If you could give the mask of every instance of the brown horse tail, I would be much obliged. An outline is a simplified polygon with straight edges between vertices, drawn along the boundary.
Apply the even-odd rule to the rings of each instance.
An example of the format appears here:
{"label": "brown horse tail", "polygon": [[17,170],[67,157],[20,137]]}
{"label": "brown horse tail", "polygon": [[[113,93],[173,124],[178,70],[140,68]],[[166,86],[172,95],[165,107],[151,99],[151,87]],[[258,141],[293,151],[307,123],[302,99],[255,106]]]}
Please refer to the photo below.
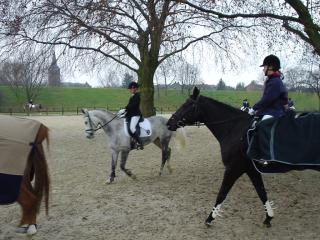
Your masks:
{"label": "brown horse tail", "polygon": [[43,197],[45,202],[46,213],[48,216],[49,206],[49,199],[50,181],[49,177],[47,161],[45,155],[42,143],[45,139],[47,142],[47,146],[49,146],[49,129],[45,126],[42,123],[32,147],[31,153],[30,153],[26,170],[26,176],[32,180],[34,176],[34,182],[32,191],[36,196],[38,200],[37,208],[37,212],[39,212],[41,202]]}

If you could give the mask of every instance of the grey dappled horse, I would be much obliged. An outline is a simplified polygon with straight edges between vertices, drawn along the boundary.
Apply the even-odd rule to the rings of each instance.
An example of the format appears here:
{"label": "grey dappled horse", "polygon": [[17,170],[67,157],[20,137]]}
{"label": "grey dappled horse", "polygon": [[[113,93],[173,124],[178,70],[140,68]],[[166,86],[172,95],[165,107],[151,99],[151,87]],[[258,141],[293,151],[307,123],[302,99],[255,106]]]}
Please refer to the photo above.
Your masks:
{"label": "grey dappled horse", "polygon": [[41,104],[37,104],[25,103],[23,107],[24,111],[30,111],[28,112],[33,111],[38,111],[38,112],[42,109],[42,105]]}
{"label": "grey dappled horse", "polygon": [[[124,127],[124,119],[120,118],[115,114],[111,112],[103,110],[93,110],[81,109],[84,116],[86,137],[89,138],[93,138],[96,130],[102,128],[108,137],[110,147],[112,154],[112,160],[111,173],[109,179],[106,181],[109,183],[113,182],[115,177],[115,171],[119,154],[121,153],[121,158],[120,167],[129,177],[135,178],[135,175],[130,170],[125,168],[128,155],[131,150],[131,138],[125,134]],[[163,172],[164,165],[167,163],[167,167],[170,173],[172,172],[169,162],[171,152],[171,148],[169,147],[169,143],[172,136],[172,131],[168,130],[166,124],[168,120],[166,118],[159,116],[153,116],[147,119],[150,121],[152,133],[149,137],[141,137],[144,146],[152,142],[162,150],[162,161],[160,171],[160,176]]]}

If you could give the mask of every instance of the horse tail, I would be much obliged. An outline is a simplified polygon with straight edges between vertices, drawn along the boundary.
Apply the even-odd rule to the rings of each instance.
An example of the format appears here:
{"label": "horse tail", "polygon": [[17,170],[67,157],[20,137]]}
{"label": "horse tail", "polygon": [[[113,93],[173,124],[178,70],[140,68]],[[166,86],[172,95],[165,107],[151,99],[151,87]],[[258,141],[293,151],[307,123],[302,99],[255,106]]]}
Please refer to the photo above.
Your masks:
{"label": "horse tail", "polygon": [[49,147],[49,129],[41,123],[38,133],[34,142],[32,148],[28,161],[28,165],[26,169],[27,173],[26,172],[27,176],[30,176],[30,179],[35,178],[33,189],[33,193],[36,195],[38,202],[36,211],[39,212],[40,207],[43,197],[45,202],[46,213],[48,216],[49,208],[49,198],[50,182],[47,162],[42,143],[46,139],[48,149]]}
{"label": "horse tail", "polygon": [[180,147],[183,148],[185,148],[186,144],[186,133],[184,129],[185,128],[178,128],[174,134],[175,139],[177,139]]}

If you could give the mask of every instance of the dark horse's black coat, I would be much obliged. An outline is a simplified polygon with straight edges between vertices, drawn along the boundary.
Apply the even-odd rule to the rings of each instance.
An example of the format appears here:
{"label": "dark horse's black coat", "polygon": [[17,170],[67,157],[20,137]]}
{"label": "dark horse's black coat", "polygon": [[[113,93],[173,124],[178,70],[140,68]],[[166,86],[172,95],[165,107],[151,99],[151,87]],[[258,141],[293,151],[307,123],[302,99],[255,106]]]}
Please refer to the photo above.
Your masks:
{"label": "dark horse's black coat", "polygon": [[273,216],[273,212],[269,203],[261,174],[256,171],[251,160],[246,157],[246,144],[245,135],[251,121],[251,116],[240,110],[220,102],[214,100],[210,98],[199,95],[200,91],[196,88],[195,88],[191,97],[172,115],[167,124],[170,130],[175,130],[179,127],[200,122],[204,123],[220,143],[222,159],[225,169],[223,181],[216,200],[215,207],[206,220],[206,224],[210,224],[218,214],[221,205],[230,190],[238,178],[245,173],[248,175],[258,194],[260,199],[265,206],[267,211],[265,222],[263,223],[270,227],[270,222]]}

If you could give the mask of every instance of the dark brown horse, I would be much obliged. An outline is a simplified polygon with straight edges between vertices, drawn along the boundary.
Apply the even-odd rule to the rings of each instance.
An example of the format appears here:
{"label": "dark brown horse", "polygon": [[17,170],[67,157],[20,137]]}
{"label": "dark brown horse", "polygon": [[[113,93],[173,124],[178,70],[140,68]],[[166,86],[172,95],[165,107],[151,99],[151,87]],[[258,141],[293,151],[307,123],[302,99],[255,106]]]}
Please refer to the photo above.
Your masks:
{"label": "dark brown horse", "polygon": [[17,201],[20,205],[22,209],[22,217],[18,228],[16,232],[24,234],[31,235],[35,234],[37,231],[36,226],[37,228],[36,216],[39,211],[40,207],[43,197],[45,202],[46,212],[48,214],[49,189],[50,185],[47,162],[42,144],[45,139],[49,145],[49,139],[48,128],[42,124],[40,126],[28,157],[27,164],[24,173],[21,184],[20,191]]}
{"label": "dark brown horse", "polygon": [[273,216],[272,202],[268,201],[267,195],[261,175],[255,168],[251,160],[246,155],[246,147],[245,135],[251,121],[251,116],[245,112],[204,96],[201,96],[199,90],[195,87],[193,93],[187,101],[172,115],[167,124],[169,129],[173,131],[180,127],[187,125],[191,125],[197,122],[204,123],[220,143],[222,159],[225,168],[224,177],[213,209],[206,220],[205,224],[210,225],[214,219],[218,216],[223,202],[226,198],[230,190],[239,177],[244,173],[248,175],[257,192],[260,199],[264,206],[266,213],[266,218],[263,223],[269,228],[271,225],[271,220]]}

